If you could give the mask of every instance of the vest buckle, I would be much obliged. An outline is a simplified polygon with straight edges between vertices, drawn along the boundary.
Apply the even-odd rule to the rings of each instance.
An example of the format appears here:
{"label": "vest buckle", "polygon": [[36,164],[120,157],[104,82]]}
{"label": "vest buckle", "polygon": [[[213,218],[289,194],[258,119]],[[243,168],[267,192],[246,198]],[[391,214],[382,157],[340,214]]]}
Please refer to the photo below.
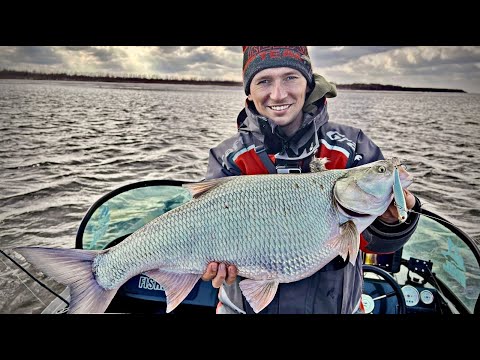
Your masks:
{"label": "vest buckle", "polygon": [[278,174],[285,174],[296,173],[300,173],[302,172],[300,167],[293,167],[278,165],[276,168]]}

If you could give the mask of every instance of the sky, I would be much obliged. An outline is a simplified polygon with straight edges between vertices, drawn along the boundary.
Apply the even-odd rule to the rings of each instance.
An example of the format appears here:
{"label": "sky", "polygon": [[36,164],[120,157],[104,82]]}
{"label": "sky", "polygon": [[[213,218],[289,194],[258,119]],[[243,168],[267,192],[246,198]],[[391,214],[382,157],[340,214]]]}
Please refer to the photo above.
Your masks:
{"label": "sky", "polygon": [[[46,72],[65,72],[74,74],[126,76],[144,76],[162,78],[210,80],[225,80],[242,81],[242,63],[243,59],[241,46],[0,46],[0,69],[23,70]],[[308,46],[314,72],[322,75],[328,80],[337,84],[366,83],[375,83],[400,86],[459,89],[472,93],[480,93],[480,46]]]}

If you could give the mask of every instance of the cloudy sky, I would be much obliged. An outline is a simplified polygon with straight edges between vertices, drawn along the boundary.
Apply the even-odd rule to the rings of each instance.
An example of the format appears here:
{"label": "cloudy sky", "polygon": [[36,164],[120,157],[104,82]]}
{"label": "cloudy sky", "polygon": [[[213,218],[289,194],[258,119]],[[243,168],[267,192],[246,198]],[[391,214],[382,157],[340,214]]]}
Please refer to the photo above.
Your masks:
{"label": "cloudy sky", "polygon": [[[241,46],[162,46],[158,47],[146,46],[0,46],[0,69],[33,70],[44,72],[63,72],[98,75],[108,74],[122,76],[126,75],[151,76],[162,78],[173,78],[227,80],[241,81],[242,51]],[[458,89],[480,94],[480,46],[413,46],[409,47],[377,46],[310,46],[309,51],[315,72],[338,84],[361,83],[375,83],[415,87],[424,87]]]}

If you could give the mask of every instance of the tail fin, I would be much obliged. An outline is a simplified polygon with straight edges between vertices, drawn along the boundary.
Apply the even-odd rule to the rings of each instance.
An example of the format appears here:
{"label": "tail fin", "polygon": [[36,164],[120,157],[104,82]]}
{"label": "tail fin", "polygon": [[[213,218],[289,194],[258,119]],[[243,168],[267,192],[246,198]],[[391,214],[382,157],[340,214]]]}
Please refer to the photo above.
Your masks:
{"label": "tail fin", "polygon": [[71,298],[68,313],[103,313],[111,302],[118,289],[107,290],[103,288],[97,283],[92,270],[92,264],[93,260],[101,251],[73,249],[50,248],[38,247],[18,247],[13,249],[21,254],[28,261],[39,270],[61,283],[69,286]]}

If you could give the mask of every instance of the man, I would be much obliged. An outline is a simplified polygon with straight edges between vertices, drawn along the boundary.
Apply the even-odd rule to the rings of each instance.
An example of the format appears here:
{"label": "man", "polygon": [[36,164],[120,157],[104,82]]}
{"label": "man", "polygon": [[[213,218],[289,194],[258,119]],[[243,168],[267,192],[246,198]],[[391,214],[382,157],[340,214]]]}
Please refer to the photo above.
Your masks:
{"label": "man", "polygon": [[[309,164],[313,157],[328,158],[327,169],[341,169],[354,167],[385,158],[380,149],[359,129],[329,121],[326,98],[336,97],[336,87],[321,76],[313,73],[307,47],[303,46],[243,46],[243,75],[244,89],[247,96],[246,105],[237,118],[238,133],[210,150],[209,162],[206,179],[230,176],[277,173],[281,174],[309,172]],[[355,267],[339,256],[313,275],[296,282],[280,284],[274,299],[261,313],[353,313],[361,310],[362,276],[362,257],[358,255]],[[365,252],[380,253],[391,253],[401,248],[413,233],[418,222],[418,214],[409,213],[408,219],[401,224],[397,219],[397,210],[393,202],[386,212],[361,234],[360,249]],[[217,313],[253,313],[253,310],[242,295],[238,284],[240,280],[235,266],[226,267],[225,264],[210,263],[202,279],[211,280],[214,287],[220,288]],[[408,190],[404,190],[408,210],[419,206],[419,201]]]}

